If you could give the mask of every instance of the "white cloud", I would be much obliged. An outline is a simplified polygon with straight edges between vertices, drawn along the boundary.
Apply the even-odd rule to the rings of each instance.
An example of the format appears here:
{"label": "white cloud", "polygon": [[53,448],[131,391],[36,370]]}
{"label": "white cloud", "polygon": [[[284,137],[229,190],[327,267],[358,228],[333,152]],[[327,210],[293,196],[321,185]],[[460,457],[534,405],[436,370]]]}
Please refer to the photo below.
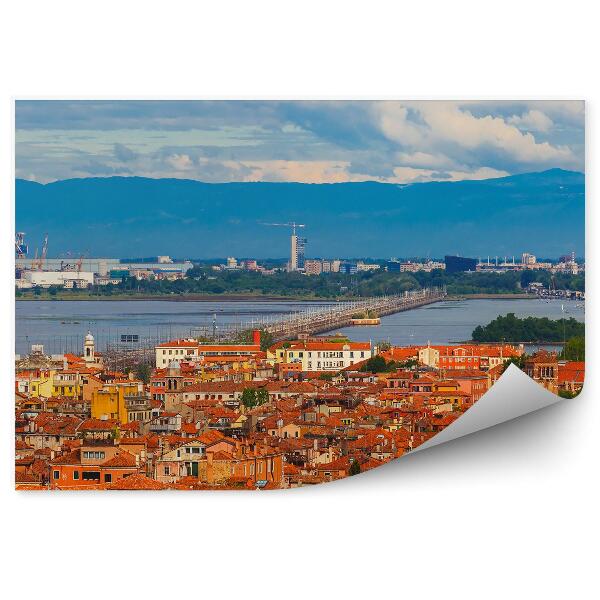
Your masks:
{"label": "white cloud", "polygon": [[442,154],[433,154],[419,151],[411,153],[399,152],[396,156],[397,159],[403,166],[438,168],[448,168],[454,163],[450,158]]}
{"label": "white cloud", "polygon": [[166,158],[166,162],[178,171],[187,171],[192,169],[194,165],[192,160],[189,155],[185,154],[172,154]]}
{"label": "white cloud", "polygon": [[237,172],[244,168],[251,171],[243,176],[242,181],[270,181],[316,183],[335,183],[351,181],[366,181],[373,177],[348,172],[350,161],[303,161],[281,160],[268,160],[266,161],[225,161],[223,165]]}
{"label": "white cloud", "polygon": [[540,132],[548,132],[553,127],[554,123],[546,114],[539,110],[535,109],[532,109],[521,115],[514,115],[508,119],[508,123],[516,126],[522,129]]}
{"label": "white cloud", "polygon": [[[538,142],[531,133],[522,131],[499,116],[486,115],[481,117],[476,116],[456,102],[410,102],[404,103],[387,101],[374,104],[375,120],[381,131],[389,140],[397,143],[402,147],[418,153],[436,154],[441,146],[453,146],[471,151],[489,148],[499,152],[516,161],[530,164],[566,161],[571,161],[575,157],[567,146],[554,146],[547,142]],[[531,118],[536,120],[537,125],[547,124],[537,113]],[[409,120],[409,109],[415,113],[415,118]]]}
{"label": "white cloud", "polygon": [[[227,102],[198,105],[179,114],[167,103],[163,109],[152,103],[150,113],[144,118],[144,102],[124,113],[120,102],[112,127],[93,129],[93,117],[86,128],[50,129],[51,120],[44,115],[41,126],[16,129],[17,175],[42,181],[78,177],[110,175],[189,178],[212,182],[229,181],[295,181],[315,183],[353,181],[426,181],[482,178],[555,167],[583,169],[585,103],[578,101],[526,101],[500,102],[474,101],[413,101],[256,103],[251,105]],[[151,119],[151,129],[139,129],[146,119]],[[40,109],[32,106],[34,118]]]}
{"label": "white cloud", "polygon": [[393,169],[394,176],[383,180],[388,183],[397,183],[401,184],[432,181],[480,180],[508,176],[508,172],[488,167],[481,167],[473,171],[450,170],[442,172],[429,169],[400,166]]}
{"label": "white cloud", "polygon": [[416,146],[422,141],[426,132],[421,128],[407,120],[408,114],[408,109],[402,103],[385,101],[383,102],[375,102],[372,108],[375,119],[381,131],[387,138],[404,146]]}
{"label": "white cloud", "polygon": [[552,160],[563,160],[571,158],[572,154],[569,148],[560,146],[556,148],[547,142],[537,143],[532,133],[523,133],[516,127],[507,123],[502,117],[487,115],[483,117],[477,117],[467,110],[463,110],[454,103],[434,102],[423,104],[420,113],[436,138],[469,149],[477,149],[483,147],[490,147],[501,151],[516,160],[528,163],[546,162]]}

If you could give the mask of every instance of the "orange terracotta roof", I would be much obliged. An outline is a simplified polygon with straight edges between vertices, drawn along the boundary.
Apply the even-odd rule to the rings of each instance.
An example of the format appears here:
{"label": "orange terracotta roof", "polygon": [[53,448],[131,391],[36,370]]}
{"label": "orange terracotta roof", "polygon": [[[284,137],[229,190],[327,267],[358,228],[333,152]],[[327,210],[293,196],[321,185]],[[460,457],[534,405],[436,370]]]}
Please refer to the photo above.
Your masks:
{"label": "orange terracotta roof", "polygon": [[126,451],[121,451],[110,459],[101,464],[102,467],[136,467],[137,465],[135,456]]}
{"label": "orange terracotta roof", "polygon": [[142,474],[135,474],[122,478],[106,486],[106,489],[111,490],[133,490],[131,491],[160,490],[169,489],[169,486]]}

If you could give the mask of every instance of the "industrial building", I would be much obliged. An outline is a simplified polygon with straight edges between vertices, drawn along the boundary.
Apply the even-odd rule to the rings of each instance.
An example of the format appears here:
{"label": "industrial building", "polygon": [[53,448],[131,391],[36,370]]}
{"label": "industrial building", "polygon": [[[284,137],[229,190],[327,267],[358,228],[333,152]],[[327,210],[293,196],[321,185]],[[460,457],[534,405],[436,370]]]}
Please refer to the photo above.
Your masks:
{"label": "industrial building", "polygon": [[37,287],[47,288],[53,286],[61,286],[67,288],[86,288],[94,284],[103,285],[119,283],[123,277],[134,276],[139,279],[146,278],[167,279],[172,280],[184,277],[186,272],[194,267],[190,260],[176,263],[168,256],[164,255],[149,259],[134,261],[111,258],[86,258],[82,255],[77,258],[72,257],[60,258],[47,258],[48,234],[44,237],[41,254],[36,251],[33,260],[27,256],[28,249],[24,232],[18,232],[15,237],[15,257],[16,287],[22,289]]}
{"label": "industrial building", "polygon": [[83,271],[23,271],[21,278],[17,280],[17,287],[23,288],[36,287],[40,287],[47,288],[51,286],[60,286],[68,288],[86,288],[94,283],[94,273]]}
{"label": "industrial building", "polygon": [[451,256],[445,255],[445,264],[446,272],[450,274],[452,273],[476,271],[477,267],[477,260],[475,259],[457,256]]}
{"label": "industrial building", "polygon": [[[158,270],[167,269],[171,271],[179,270],[185,273],[193,267],[193,263],[189,261],[175,262],[167,262],[159,261],[158,256],[156,261],[127,261],[117,258],[85,258],[81,259],[81,270],[96,273],[102,276],[106,276],[111,271],[122,270],[126,271],[138,269],[145,270]],[[43,269],[50,271],[60,271],[65,269],[74,268],[74,263],[78,263],[79,260],[60,258],[45,258]],[[31,269],[33,259],[24,257],[15,257],[15,268],[24,270]]]}

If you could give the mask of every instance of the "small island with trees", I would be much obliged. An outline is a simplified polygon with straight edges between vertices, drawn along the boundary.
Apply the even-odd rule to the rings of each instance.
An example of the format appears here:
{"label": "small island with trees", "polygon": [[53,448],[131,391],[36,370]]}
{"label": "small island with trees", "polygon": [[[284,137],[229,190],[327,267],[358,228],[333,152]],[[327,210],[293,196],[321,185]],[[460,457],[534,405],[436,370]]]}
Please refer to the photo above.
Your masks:
{"label": "small island with trees", "polygon": [[498,317],[485,326],[477,326],[472,333],[472,340],[481,343],[487,342],[528,343],[562,343],[574,337],[583,337],[585,333],[585,324],[573,318],[566,319],[564,318],[555,320],[547,318],[532,317],[520,318],[513,313],[508,313],[507,315]]}

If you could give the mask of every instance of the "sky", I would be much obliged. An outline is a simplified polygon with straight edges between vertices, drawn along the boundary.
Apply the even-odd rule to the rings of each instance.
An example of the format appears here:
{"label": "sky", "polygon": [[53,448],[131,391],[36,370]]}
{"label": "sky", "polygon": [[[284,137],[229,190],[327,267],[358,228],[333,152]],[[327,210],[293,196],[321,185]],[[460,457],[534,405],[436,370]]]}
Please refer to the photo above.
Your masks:
{"label": "sky", "polygon": [[426,181],[450,181],[496,177],[555,168],[584,171],[584,103],[579,101],[164,101],[22,100],[16,102],[16,177],[44,183],[71,178],[120,176],[169,177],[215,182],[290,181],[310,183],[373,181],[402,184]]}

